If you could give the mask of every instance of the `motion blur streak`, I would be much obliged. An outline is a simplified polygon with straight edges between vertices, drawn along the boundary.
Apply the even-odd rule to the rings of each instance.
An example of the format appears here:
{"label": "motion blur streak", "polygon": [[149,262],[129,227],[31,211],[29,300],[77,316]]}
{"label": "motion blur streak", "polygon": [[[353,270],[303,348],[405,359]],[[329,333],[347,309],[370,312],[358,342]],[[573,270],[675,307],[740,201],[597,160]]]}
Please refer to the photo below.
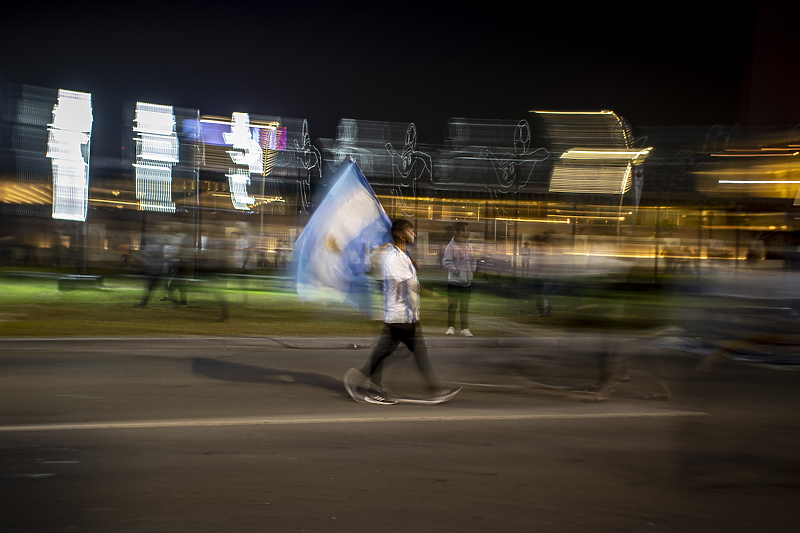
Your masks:
{"label": "motion blur streak", "polygon": [[53,120],[49,127],[48,149],[46,156],[52,159],[53,183],[53,218],[65,220],[84,221],[87,215],[89,183],[89,164],[90,144],[93,119],[90,94],[60,89],[58,95],[58,101],[52,110]]}
{"label": "motion blur streak", "polygon": [[0,432],[60,431],[69,430],[119,429],[236,426],[261,425],[294,425],[317,424],[428,422],[486,421],[521,420],[557,420],[637,418],[686,417],[709,416],[709,413],[688,411],[653,411],[647,412],[600,413],[563,414],[505,414],[483,415],[476,414],[464,415],[453,414],[439,415],[364,417],[278,418],[239,418],[154,421],[61,424],[14,426],[0,426]]}
{"label": "motion blur streak", "polygon": [[172,201],[172,166],[179,161],[179,143],[176,131],[176,123],[172,106],[166,106],[137,102],[134,131],[138,132],[136,162],[136,196],[140,203],[140,209],[148,211],[156,211],[175,212],[175,205]]}

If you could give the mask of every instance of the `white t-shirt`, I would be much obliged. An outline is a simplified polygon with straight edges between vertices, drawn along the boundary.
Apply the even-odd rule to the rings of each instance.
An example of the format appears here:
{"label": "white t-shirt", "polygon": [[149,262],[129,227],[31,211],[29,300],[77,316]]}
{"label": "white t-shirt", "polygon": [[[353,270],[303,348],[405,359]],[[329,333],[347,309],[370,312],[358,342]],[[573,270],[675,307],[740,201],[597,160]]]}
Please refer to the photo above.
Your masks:
{"label": "white t-shirt", "polygon": [[395,246],[387,255],[384,265],[384,323],[416,323],[419,319],[419,284],[414,267],[409,256]]}

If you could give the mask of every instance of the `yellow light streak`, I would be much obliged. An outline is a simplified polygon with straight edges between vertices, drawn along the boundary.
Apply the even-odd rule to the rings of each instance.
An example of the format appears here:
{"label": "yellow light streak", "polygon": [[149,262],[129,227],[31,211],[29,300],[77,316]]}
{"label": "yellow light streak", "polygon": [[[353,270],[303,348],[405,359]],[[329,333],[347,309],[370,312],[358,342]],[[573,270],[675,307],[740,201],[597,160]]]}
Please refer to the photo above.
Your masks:
{"label": "yellow light streak", "polygon": [[[201,123],[206,123],[226,125],[230,126],[232,124],[231,119],[226,119],[219,117],[201,117],[200,120]],[[275,130],[280,126],[279,122],[273,122],[262,124],[250,122],[249,126],[262,129],[270,129]]]}
{"label": "yellow light streak", "polygon": [[534,110],[530,110],[531,113],[547,114],[566,115],[614,115],[614,112],[606,110],[598,111],[552,111]]}
{"label": "yellow light streak", "polygon": [[708,228],[716,230],[718,229],[723,230],[732,230],[755,231],[763,231],[782,230],[786,230],[789,228],[786,225],[778,227],[773,225],[769,226],[728,226],[719,225],[715,226],[704,226],[704,228]]}
{"label": "yellow light streak", "polygon": [[98,199],[90,198],[89,201],[91,203],[109,203],[114,204],[138,206],[140,204],[137,202],[129,202],[117,200],[110,200]]}
{"label": "yellow light streak", "polygon": [[593,150],[571,149],[561,155],[560,159],[588,159],[595,160],[600,159],[623,160],[636,160],[638,157],[649,154],[652,148],[647,148],[642,150]]}
{"label": "yellow light streak", "polygon": [[[758,150],[765,151],[796,151],[798,147],[788,148],[761,148]],[[756,149],[731,148],[729,148],[724,151],[729,152],[752,152]]]}
{"label": "yellow light streak", "polygon": [[741,154],[721,153],[723,154],[709,154],[713,157],[736,157],[740,158],[745,157],[784,157],[795,156],[800,154],[800,152],[796,151],[790,154],[763,154],[759,153]]}
{"label": "yellow light streak", "polygon": [[718,170],[698,171],[694,171],[693,174],[702,175],[753,175],[776,174],[787,174],[795,172],[800,169],[782,170],[743,170],[731,169],[729,170]]}
{"label": "yellow light streak", "polygon": [[495,220],[503,221],[520,222],[550,223],[561,224],[570,224],[569,220],[563,221],[565,220],[558,220],[536,219],[512,218],[501,217],[497,217]]}
{"label": "yellow light streak", "polygon": [[800,184],[800,180],[718,180],[718,183],[723,184]]}
{"label": "yellow light streak", "polygon": [[265,203],[276,202],[285,203],[286,201],[285,199],[281,197],[267,196],[260,196],[254,195],[253,198],[260,201]]}
{"label": "yellow light streak", "polygon": [[[253,196],[253,199],[259,200],[258,204],[259,203],[266,203],[277,202],[284,203],[287,201],[281,197],[269,197]],[[229,193],[211,193],[211,196],[218,197],[227,198],[231,197]]]}

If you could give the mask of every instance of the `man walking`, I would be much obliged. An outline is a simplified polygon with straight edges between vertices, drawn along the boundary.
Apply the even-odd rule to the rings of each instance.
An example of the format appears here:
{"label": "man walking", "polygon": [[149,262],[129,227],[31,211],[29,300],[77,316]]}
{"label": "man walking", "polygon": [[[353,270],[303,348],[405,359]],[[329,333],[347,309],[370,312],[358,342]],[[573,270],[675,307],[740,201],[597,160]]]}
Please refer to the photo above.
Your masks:
{"label": "man walking", "polygon": [[460,310],[461,336],[473,337],[469,329],[469,306],[473,274],[476,268],[476,259],[469,241],[469,232],[467,222],[455,222],[454,231],[454,236],[446,248],[442,262],[444,267],[448,270],[448,283],[447,287],[448,301],[448,328],[445,335],[455,335],[455,318],[456,310]]}
{"label": "man walking", "polygon": [[449,389],[443,389],[430,364],[419,324],[419,295],[420,287],[414,262],[407,252],[407,245],[413,244],[416,235],[412,225],[408,220],[398,219],[393,223],[391,231],[394,245],[387,255],[384,265],[384,324],[381,336],[369,359],[361,371],[370,381],[370,389],[365,399],[368,403],[394,403],[382,388],[382,367],[385,360],[401,342],[412,352],[419,370],[423,376],[433,397],[441,397],[454,393]]}

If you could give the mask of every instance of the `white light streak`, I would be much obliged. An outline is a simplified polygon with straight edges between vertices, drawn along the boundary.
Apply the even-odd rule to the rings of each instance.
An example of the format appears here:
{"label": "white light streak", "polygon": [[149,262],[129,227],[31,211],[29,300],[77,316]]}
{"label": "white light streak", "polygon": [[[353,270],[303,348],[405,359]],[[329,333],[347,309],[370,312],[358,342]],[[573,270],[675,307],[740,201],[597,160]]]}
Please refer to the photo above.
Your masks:
{"label": "white light streak", "polygon": [[232,116],[231,127],[231,132],[223,134],[224,142],[233,146],[234,150],[227,151],[234,164],[249,167],[245,169],[230,168],[230,172],[226,175],[229,179],[229,185],[232,203],[235,209],[244,210],[248,209],[255,203],[255,199],[248,195],[247,187],[250,183],[250,177],[252,173],[263,174],[263,152],[258,141],[251,131],[248,114],[235,112]]}
{"label": "white light streak", "polygon": [[93,118],[91,103],[91,94],[60,89],[58,93],[58,100],[53,109],[53,122],[49,125],[48,148],[46,156],[51,159],[53,178],[53,218],[66,220],[85,221],[88,207],[88,192],[90,145]]}
{"label": "white light streak", "polygon": [[133,131],[138,132],[136,162],[133,166],[136,170],[136,195],[141,210],[165,212],[175,212],[175,205],[172,199],[172,166],[179,162],[179,143],[176,130],[176,120],[171,106],[137,102]]}
{"label": "white light streak", "polygon": [[627,160],[634,161],[641,156],[645,156],[649,154],[651,148],[640,150],[594,150],[572,149],[565,152],[559,157],[562,159],[579,159],[583,160],[587,159],[594,160]]}

